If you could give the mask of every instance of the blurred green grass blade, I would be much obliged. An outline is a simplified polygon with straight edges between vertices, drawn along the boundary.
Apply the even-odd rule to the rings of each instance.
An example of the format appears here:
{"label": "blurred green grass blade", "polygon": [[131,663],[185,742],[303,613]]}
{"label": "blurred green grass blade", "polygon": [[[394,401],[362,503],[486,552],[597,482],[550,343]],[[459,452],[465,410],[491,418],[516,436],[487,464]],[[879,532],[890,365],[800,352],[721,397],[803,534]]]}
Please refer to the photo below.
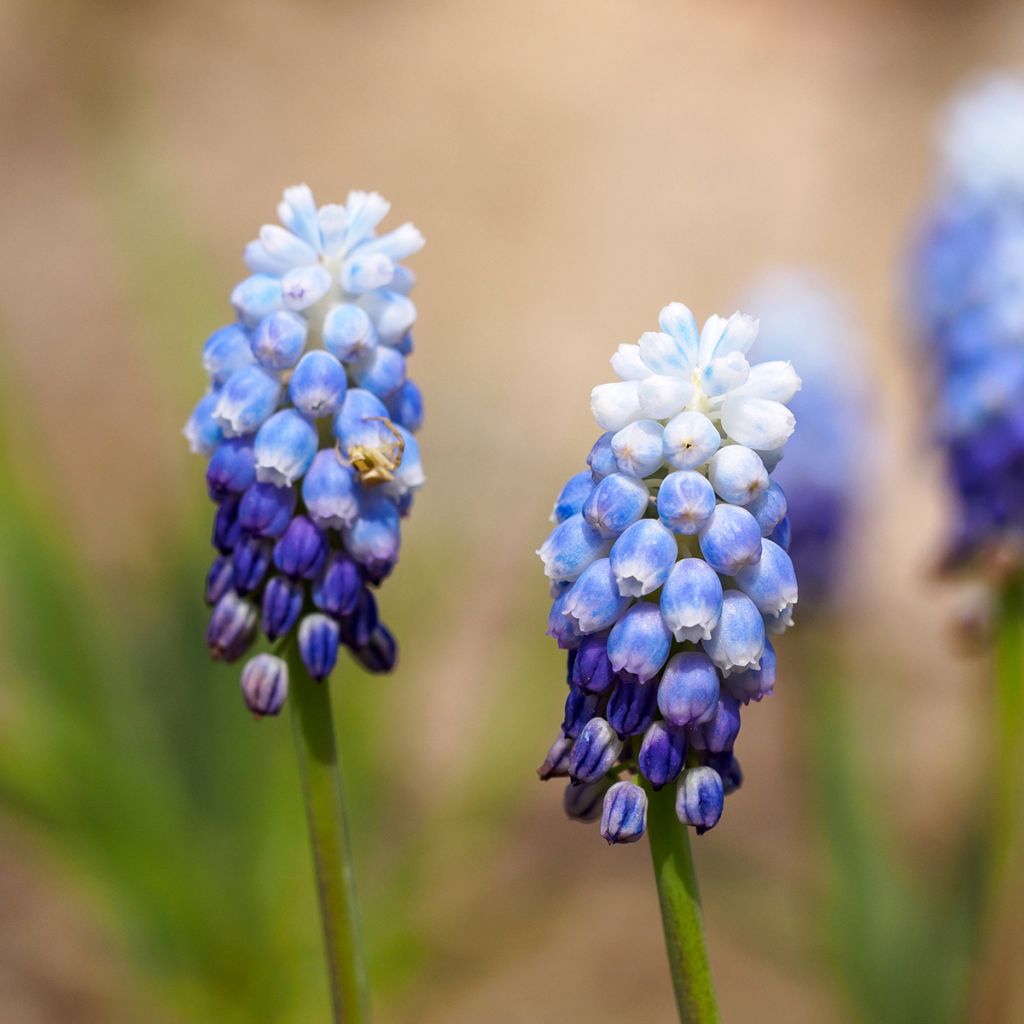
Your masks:
{"label": "blurred green grass blade", "polygon": [[876,796],[866,788],[867,749],[862,748],[835,655],[806,662],[814,670],[806,673],[808,717],[805,727],[808,759],[813,781],[815,811],[826,854],[828,876],[824,932],[835,964],[859,1020],[897,1024],[936,1024],[954,1020],[965,977],[965,937],[970,908],[954,883],[952,900],[940,894],[949,887],[936,883],[933,892],[926,888],[926,870],[912,880],[897,861],[888,823]]}

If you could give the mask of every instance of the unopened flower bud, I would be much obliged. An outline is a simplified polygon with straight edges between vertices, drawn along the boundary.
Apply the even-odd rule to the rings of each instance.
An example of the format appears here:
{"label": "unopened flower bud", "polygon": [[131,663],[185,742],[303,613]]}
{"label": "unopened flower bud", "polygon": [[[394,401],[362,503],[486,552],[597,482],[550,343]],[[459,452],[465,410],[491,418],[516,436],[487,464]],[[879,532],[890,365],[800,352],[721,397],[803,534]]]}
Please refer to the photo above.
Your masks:
{"label": "unopened flower bud", "polygon": [[392,672],[397,662],[398,654],[397,642],[391,632],[382,624],[378,624],[371,634],[369,640],[364,646],[351,648],[351,653],[356,660],[366,671],[376,674],[382,674]]}
{"label": "unopened flower bud", "polygon": [[271,564],[271,543],[260,538],[246,535],[240,540],[233,553],[232,560],[234,587],[239,594],[248,595],[259,588]]}
{"label": "unopened flower bud", "polygon": [[327,540],[323,533],[305,515],[293,517],[284,533],[274,546],[273,555],[274,564],[280,572],[295,578],[312,579],[317,576],[324,566],[328,550]]}
{"label": "unopened flower bud", "polygon": [[275,576],[268,581],[263,593],[262,608],[262,628],[268,639],[273,642],[290,632],[298,620],[302,610],[304,598],[304,589],[301,583],[283,576]]}
{"label": "unopened flower bud", "polygon": [[644,733],[652,721],[657,709],[657,686],[655,682],[645,683],[638,683],[623,679],[618,682],[609,699],[605,714],[608,721],[622,739]]}
{"label": "unopened flower bud", "polygon": [[297,498],[295,490],[290,487],[279,487],[269,483],[257,482],[249,487],[242,497],[238,515],[240,523],[244,529],[257,536],[274,538],[283,534],[293,516]]}
{"label": "unopened flower bud", "polygon": [[554,742],[548,752],[544,761],[538,769],[538,775],[543,781],[555,777],[567,777],[569,773],[569,761],[572,748],[575,741],[562,732]]}
{"label": "unopened flower bud", "polygon": [[565,735],[575,739],[595,714],[600,700],[599,695],[587,693],[574,687],[570,687],[566,698],[562,726],[562,731]]}
{"label": "unopened flower bud", "polygon": [[230,663],[237,660],[248,649],[255,637],[257,626],[257,615],[255,607],[248,601],[241,597],[233,590],[229,590],[221,598],[212,611],[206,634],[206,644],[215,659]]}
{"label": "unopened flower bud", "polygon": [[328,556],[324,565],[312,588],[312,599],[315,606],[322,611],[337,618],[351,614],[356,607],[362,588],[362,579],[359,569],[350,557],[339,551],[332,551]]}
{"label": "unopened flower bud", "polygon": [[622,742],[611,725],[604,719],[595,717],[585,724],[581,730],[572,751],[569,768],[572,781],[578,784],[593,782],[605,775],[615,764],[622,752]]}
{"label": "unopened flower bud", "polygon": [[660,720],[652,723],[644,734],[638,757],[638,765],[640,772],[656,790],[673,781],[678,776],[684,765],[687,747],[685,733],[680,729],[675,729],[665,722]]}
{"label": "unopened flower bud", "polygon": [[246,705],[251,712],[257,716],[276,715],[280,712],[287,694],[288,686],[288,672],[286,663],[280,658],[266,653],[261,653],[249,660],[244,667],[241,676],[241,688]]}
{"label": "unopened flower bud", "polygon": [[724,795],[722,779],[715,770],[704,765],[684,770],[677,784],[675,808],[678,819],[684,824],[695,826],[698,835],[702,834],[715,826],[721,817],[724,803]]}
{"label": "unopened flower bud", "polygon": [[564,811],[570,819],[586,823],[598,820],[602,814],[604,797],[611,785],[610,780],[602,777],[590,784],[581,784],[569,783],[564,791],[563,802]]}
{"label": "unopened flower bud", "polygon": [[612,785],[604,797],[600,830],[602,835],[609,844],[630,843],[638,841],[643,835],[646,829],[647,795],[641,787],[630,781],[621,781]]}
{"label": "unopened flower bud", "polygon": [[300,655],[311,677],[320,682],[327,678],[333,670],[337,661],[339,642],[339,627],[336,621],[321,613],[314,613],[304,617],[299,624],[298,641]]}

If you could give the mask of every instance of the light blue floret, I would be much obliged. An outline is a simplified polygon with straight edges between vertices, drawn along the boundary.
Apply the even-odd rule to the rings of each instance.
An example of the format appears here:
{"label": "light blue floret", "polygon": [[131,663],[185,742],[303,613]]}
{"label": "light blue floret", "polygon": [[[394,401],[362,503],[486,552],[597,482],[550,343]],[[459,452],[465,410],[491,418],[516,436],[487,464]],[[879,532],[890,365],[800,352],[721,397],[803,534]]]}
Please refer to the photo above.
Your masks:
{"label": "light blue floret", "polygon": [[743,508],[726,504],[719,504],[699,535],[699,545],[704,558],[716,571],[725,575],[735,575],[743,566],[754,564],[760,559],[762,539],[759,526],[753,516]]}
{"label": "light blue floret", "polygon": [[657,507],[659,517],[666,526],[678,534],[687,535],[697,534],[709,520],[716,507],[715,491],[707,478],[695,471],[678,471],[668,474],[662,482],[658,492]]}
{"label": "light blue floret", "polygon": [[658,688],[658,706],[666,721],[675,728],[682,728],[700,720],[712,713],[718,699],[720,690],[719,677],[710,659],[703,653],[691,651],[675,654],[667,663]]}
{"label": "light blue floret", "polygon": [[685,558],[675,564],[662,590],[660,598],[660,609],[666,624],[678,641],[698,642],[709,638],[720,617],[723,601],[723,588],[718,576],[705,560],[695,558]]}
{"label": "light blue floret", "polygon": [[607,476],[618,471],[615,455],[612,446],[612,432],[607,432],[597,439],[590,451],[586,461],[591,470],[592,478],[595,483]]}
{"label": "light blue floret", "polygon": [[640,478],[646,477],[657,471],[664,462],[663,443],[663,427],[655,420],[640,420],[628,425],[614,434],[611,440],[611,448],[619,471]]}
{"label": "light blue floret", "polygon": [[766,640],[764,650],[758,667],[730,674],[724,681],[724,688],[740,702],[759,701],[766,696],[770,696],[773,692],[776,679],[776,656],[771,642]]}
{"label": "light blue floret", "polygon": [[728,445],[719,449],[711,459],[708,469],[708,478],[715,491],[724,501],[740,505],[747,505],[766,490],[769,482],[767,472],[761,459],[754,451],[741,445]]}
{"label": "light blue floret", "polygon": [[782,521],[786,515],[787,509],[787,502],[785,494],[782,488],[776,481],[772,480],[761,494],[745,506],[757,521],[763,537],[769,537]]}
{"label": "light blue floret", "polygon": [[219,401],[219,395],[215,392],[210,392],[198,402],[183,430],[184,435],[188,441],[192,452],[198,454],[211,455],[224,437],[221,423],[213,416]]}
{"label": "light blue floret", "polygon": [[594,561],[607,555],[611,547],[611,541],[602,537],[586,522],[580,513],[570,517],[556,527],[542,545],[537,553],[544,563],[546,576],[556,581],[568,580],[573,582]]}
{"label": "light blue floret", "polygon": [[344,528],[352,524],[357,516],[359,507],[360,485],[355,473],[351,467],[341,463],[335,450],[329,448],[317,452],[302,482],[302,497],[313,520],[322,527]]}
{"label": "light blue floret", "polygon": [[397,560],[400,546],[400,518],[396,505],[385,496],[371,491],[362,494],[358,516],[353,525],[344,531],[345,546],[357,563],[372,568],[381,568],[391,565]]}
{"label": "light blue floret", "polygon": [[561,523],[571,516],[583,512],[585,503],[594,488],[589,471],[583,471],[569,478],[557,497],[551,516],[551,522]]}
{"label": "light blue floret", "polygon": [[316,350],[305,354],[298,363],[289,382],[289,395],[296,408],[305,415],[315,419],[335,415],[340,408],[347,390],[347,377],[345,369],[335,357],[323,350]]}
{"label": "light blue floret", "polygon": [[587,567],[572,586],[563,603],[564,614],[569,617],[577,633],[586,634],[609,628],[618,620],[630,603],[630,599],[620,594],[609,559],[600,558]]}
{"label": "light blue floret", "polygon": [[626,596],[639,597],[653,593],[665,582],[677,558],[678,546],[674,534],[658,520],[643,519],[630,526],[617,538],[612,546],[610,560],[621,593]]}
{"label": "light blue floret", "polygon": [[324,344],[328,351],[343,362],[354,359],[377,344],[376,331],[368,314],[360,307],[350,303],[342,303],[331,307],[324,318],[323,335]]}
{"label": "light blue floret", "polygon": [[614,537],[642,518],[650,503],[650,495],[646,483],[632,476],[616,472],[603,478],[590,492],[582,509],[585,519],[605,537]]}
{"label": "light blue floret", "polygon": [[736,575],[736,581],[739,587],[754,603],[762,614],[775,617],[797,603],[798,592],[796,576],[790,557],[781,547],[766,538],[762,542],[762,556],[758,563],[743,568]]}
{"label": "light blue floret", "polygon": [[763,653],[765,644],[765,627],[763,618],[754,603],[743,593],[733,590],[725,591],[721,616],[709,639],[702,641],[704,650],[725,677],[733,672],[757,667]]}
{"label": "light blue floret", "polygon": [[629,608],[612,629],[608,639],[608,656],[614,670],[625,678],[641,683],[651,679],[660,671],[668,657],[672,638],[656,605],[644,601]]}
{"label": "light blue floret", "polygon": [[239,436],[255,432],[276,408],[281,391],[281,385],[277,379],[258,366],[252,365],[238,370],[229,378],[220,392],[214,413],[226,436]]}
{"label": "light blue floret", "polygon": [[262,319],[253,332],[252,341],[252,351],[260,365],[272,371],[286,370],[294,366],[305,348],[308,326],[306,320],[295,313],[285,310],[279,310]]}
{"label": "light blue floret", "polygon": [[254,442],[257,480],[283,486],[289,486],[304,475],[317,452],[318,442],[317,432],[310,422],[294,409],[284,409],[270,417],[259,429]]}
{"label": "light blue floret", "polygon": [[708,461],[718,449],[721,443],[721,436],[716,426],[702,413],[694,411],[687,411],[679,414],[669,421],[665,428],[663,436],[663,453],[667,462],[675,468],[685,470],[695,470]]}
{"label": "light blue floret", "polygon": [[249,336],[242,325],[235,323],[219,329],[208,338],[203,347],[203,366],[215,388],[223,385],[235,371],[255,362]]}
{"label": "light blue floret", "polygon": [[256,274],[242,281],[236,286],[231,295],[231,303],[243,324],[254,329],[262,319],[283,306],[281,279],[264,274]]}
{"label": "light blue floret", "polygon": [[404,357],[394,348],[379,345],[351,364],[351,371],[354,379],[359,386],[384,399],[394,393],[405,382],[406,366]]}

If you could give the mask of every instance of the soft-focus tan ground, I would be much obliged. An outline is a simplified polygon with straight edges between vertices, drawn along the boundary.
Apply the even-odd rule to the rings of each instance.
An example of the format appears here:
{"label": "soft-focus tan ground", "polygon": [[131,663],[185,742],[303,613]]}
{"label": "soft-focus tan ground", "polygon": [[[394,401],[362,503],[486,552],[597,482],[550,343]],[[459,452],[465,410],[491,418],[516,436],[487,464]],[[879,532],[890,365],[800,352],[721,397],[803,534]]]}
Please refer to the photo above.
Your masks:
{"label": "soft-focus tan ground", "polygon": [[[430,403],[423,441],[431,479],[408,539],[458,536],[461,545],[444,586],[456,594],[443,637],[416,656],[406,727],[441,781],[429,790],[408,781],[411,798],[441,800],[469,745],[452,741],[497,713],[482,666],[516,649],[508,630],[555,487],[593,439],[585,395],[605,375],[610,348],[652,326],[663,302],[683,298],[701,314],[727,311],[750,277],[770,262],[813,263],[847,288],[861,315],[879,412],[864,444],[880,475],[866,505],[848,622],[865,678],[861,710],[875,722],[877,785],[893,796],[914,849],[941,846],[970,788],[978,723],[972,668],[949,658],[948,627],[956,602],[925,577],[942,528],[939,469],[923,452],[913,409],[921,382],[904,345],[896,274],[907,228],[926,186],[932,113],[967,71],[1024,62],[1024,15],[1018,5],[608,2],[240,3],[47,4],[9,0],[0,7],[0,321],[31,416],[25,440],[58,466],[69,514],[96,567],[115,574],[142,564],[196,473],[175,432],[198,381],[198,336],[140,337],[147,302],[175,311],[175,295],[134,292],[132,264],[150,259],[155,242],[123,232],[167,223],[190,262],[181,273],[221,294],[240,273],[239,249],[272,210],[281,186],[305,178],[324,199],[358,186],[378,189],[426,232],[429,247],[415,260],[421,321],[414,369]],[[537,787],[504,854],[458,891],[436,894],[441,965],[393,1021],[514,1024],[671,1018],[645,849],[605,851],[593,833],[562,824],[554,791]],[[814,928],[782,921],[783,941],[764,949],[746,924],[760,915],[804,914],[798,896],[815,877],[815,854],[802,831],[791,741],[797,694],[784,692],[749,715],[742,742],[748,783],[719,830],[700,845],[709,927],[727,1019],[820,1023],[840,1014],[806,954]],[[59,992],[93,976],[86,933],[58,928],[66,955],[48,958],[49,930],[26,931],[26,922],[64,910],[47,894],[37,906],[23,895],[0,916],[0,946],[17,931],[24,954],[0,972],[5,1024],[99,1019],[85,1000],[54,1010]],[[0,867],[0,893],[24,870],[17,846]],[[873,667],[876,650],[893,649],[884,678]],[[556,686],[553,680],[522,679],[522,687]]]}

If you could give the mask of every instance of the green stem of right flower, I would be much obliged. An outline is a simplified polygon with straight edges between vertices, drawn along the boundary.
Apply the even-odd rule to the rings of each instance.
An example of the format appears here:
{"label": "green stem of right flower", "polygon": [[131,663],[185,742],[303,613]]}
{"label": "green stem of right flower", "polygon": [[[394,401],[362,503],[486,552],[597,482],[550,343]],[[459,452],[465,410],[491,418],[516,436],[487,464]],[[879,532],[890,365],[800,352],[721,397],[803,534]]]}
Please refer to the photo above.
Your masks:
{"label": "green stem of right flower", "polygon": [[680,823],[675,812],[675,787],[670,785],[655,791],[645,782],[649,800],[647,827],[662,916],[670,970],[674,986],[680,1024],[717,1024],[720,1020],[710,966],[696,874],[689,841],[689,829]]}

